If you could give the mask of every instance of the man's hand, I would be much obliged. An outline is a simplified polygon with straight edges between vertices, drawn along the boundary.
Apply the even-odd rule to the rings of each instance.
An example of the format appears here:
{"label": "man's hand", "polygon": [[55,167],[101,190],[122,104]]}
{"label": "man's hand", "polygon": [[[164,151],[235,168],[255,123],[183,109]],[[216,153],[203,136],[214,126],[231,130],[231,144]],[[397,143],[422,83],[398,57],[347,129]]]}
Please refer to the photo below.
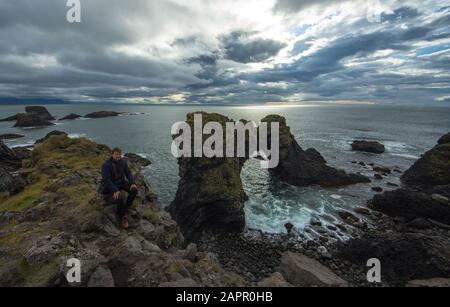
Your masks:
{"label": "man's hand", "polygon": [[118,191],[113,194],[113,198],[114,200],[118,200],[121,196],[121,195],[120,191]]}
{"label": "man's hand", "polygon": [[136,184],[132,184],[130,187],[131,190],[137,190],[138,188]]}

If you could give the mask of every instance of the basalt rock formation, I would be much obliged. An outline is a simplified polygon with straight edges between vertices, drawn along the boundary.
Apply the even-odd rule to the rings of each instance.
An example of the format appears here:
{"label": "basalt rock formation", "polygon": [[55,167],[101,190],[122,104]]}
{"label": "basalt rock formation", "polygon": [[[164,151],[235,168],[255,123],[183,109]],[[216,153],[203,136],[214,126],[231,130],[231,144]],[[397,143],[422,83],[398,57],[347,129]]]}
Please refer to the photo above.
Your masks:
{"label": "basalt rock formation", "polygon": [[438,145],[426,153],[409,169],[404,174],[401,179],[404,185],[401,189],[375,196],[373,200],[373,205],[375,209],[394,217],[401,217],[405,218],[409,221],[419,218],[426,218],[450,225],[450,207],[449,203],[450,191],[450,143],[442,142],[443,137]]}
{"label": "basalt rock formation", "polygon": [[[167,212],[161,210],[151,187],[140,173],[141,165],[136,160],[128,161],[139,188],[134,210],[129,214],[130,229],[126,231],[119,228],[115,215],[115,207],[106,202],[96,191],[101,178],[99,170],[103,162],[110,154],[110,148],[85,139],[71,139],[64,135],[54,135],[35,147],[29,159],[23,161],[24,167],[19,170],[28,183],[22,192],[8,197],[0,202],[0,286],[89,286],[93,287],[122,286],[244,286],[249,285],[241,276],[223,270],[213,254],[198,251],[192,244],[185,250],[181,248],[184,240],[176,224]],[[68,269],[66,260],[77,257],[82,263],[80,283],[69,284],[65,277]]]}
{"label": "basalt rock formation", "polygon": [[37,127],[50,126],[54,125],[54,124],[47,120],[42,118],[39,114],[33,113],[24,113],[20,114],[17,114],[17,121],[14,126],[15,127],[21,127],[25,128],[30,127]]}
{"label": "basalt rock formation", "polygon": [[16,121],[15,127],[36,127],[47,126],[54,125],[50,121],[55,119],[44,106],[26,106],[25,109],[25,113],[20,113],[0,120],[1,121]]}
{"label": "basalt rock formation", "polygon": [[37,115],[43,120],[52,121],[50,120],[55,120],[55,119],[49,112],[45,107],[41,106],[28,106],[25,108],[25,112],[28,114],[33,114]]}
{"label": "basalt rock formation", "polygon": [[[195,241],[199,239],[203,232],[217,232],[221,233],[240,232],[244,230],[245,226],[244,203],[246,199],[240,176],[245,159],[241,158],[190,158],[182,157],[178,159],[180,179],[175,199],[167,209],[180,226],[182,233],[188,241]],[[212,121],[220,123],[225,127],[225,123],[233,120],[219,114],[201,113],[203,117],[203,124]],[[191,126],[193,132],[194,113],[188,113],[186,122]],[[205,134],[204,139],[210,137]]]}
{"label": "basalt rock formation", "polygon": [[[279,122],[280,158],[279,165],[275,168],[269,170],[271,174],[292,185],[299,186],[319,185],[325,187],[335,187],[361,183],[366,183],[371,181],[367,177],[357,174],[347,174],[345,171],[336,169],[328,166],[326,161],[316,149],[312,149],[303,150],[296,141],[290,130],[289,126],[287,126],[285,118],[277,115],[270,115],[261,120],[268,123],[275,122]],[[270,141],[270,132],[268,138]]]}
{"label": "basalt rock formation", "polygon": [[[248,140],[246,140],[246,158],[187,158],[183,157],[178,159],[180,180],[176,197],[168,209],[181,228],[182,232],[188,241],[197,241],[204,232],[220,233],[241,232],[245,229],[244,203],[247,199],[243,189],[240,175],[243,166],[248,157]],[[280,123],[280,159],[278,167],[269,170],[271,174],[290,184],[300,186],[317,185],[332,187],[371,181],[367,178],[356,174],[347,174],[343,171],[327,166],[324,158],[315,149],[302,150],[295,140],[286,124],[285,118],[275,115],[271,115],[262,120],[267,123],[276,122]],[[220,122],[225,130],[225,123],[234,121],[224,116],[219,114],[202,113],[204,126],[207,122]],[[191,133],[193,134],[194,113],[189,113],[187,117],[187,122],[191,127]],[[204,135],[203,140],[209,139],[210,135]],[[270,131],[267,139],[271,139]]]}
{"label": "basalt rock formation", "polygon": [[438,144],[434,148],[427,152],[408,170],[402,175],[402,182],[409,186],[420,189],[425,190],[432,188],[436,186],[449,185],[450,183],[450,142],[447,134],[440,139]]}

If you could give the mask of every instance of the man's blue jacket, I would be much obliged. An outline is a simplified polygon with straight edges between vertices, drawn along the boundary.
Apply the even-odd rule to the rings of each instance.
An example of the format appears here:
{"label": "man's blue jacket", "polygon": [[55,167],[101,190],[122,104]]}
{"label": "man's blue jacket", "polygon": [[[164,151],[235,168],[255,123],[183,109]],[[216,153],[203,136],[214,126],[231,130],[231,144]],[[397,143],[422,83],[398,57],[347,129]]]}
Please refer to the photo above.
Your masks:
{"label": "man's blue jacket", "polygon": [[102,169],[102,175],[103,183],[110,192],[114,193],[120,190],[120,188],[128,184],[134,184],[134,179],[131,173],[126,161],[122,159],[118,161],[114,161],[112,157],[104,162]]}

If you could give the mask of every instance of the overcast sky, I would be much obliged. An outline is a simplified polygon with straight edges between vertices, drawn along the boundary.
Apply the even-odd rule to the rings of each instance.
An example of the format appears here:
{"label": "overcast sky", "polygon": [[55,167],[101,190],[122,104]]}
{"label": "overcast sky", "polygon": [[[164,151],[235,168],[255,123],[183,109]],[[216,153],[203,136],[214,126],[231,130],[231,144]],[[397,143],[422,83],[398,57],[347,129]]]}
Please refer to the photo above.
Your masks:
{"label": "overcast sky", "polygon": [[53,99],[76,102],[195,103],[253,104],[258,103],[319,103],[323,101],[337,102],[413,104],[450,106],[450,8],[448,0],[408,0],[404,1],[388,0],[373,1],[361,0],[338,1],[330,0],[143,0],[81,0],[81,23],[69,24],[66,19],[66,0],[0,0],[0,102],[26,100]]}

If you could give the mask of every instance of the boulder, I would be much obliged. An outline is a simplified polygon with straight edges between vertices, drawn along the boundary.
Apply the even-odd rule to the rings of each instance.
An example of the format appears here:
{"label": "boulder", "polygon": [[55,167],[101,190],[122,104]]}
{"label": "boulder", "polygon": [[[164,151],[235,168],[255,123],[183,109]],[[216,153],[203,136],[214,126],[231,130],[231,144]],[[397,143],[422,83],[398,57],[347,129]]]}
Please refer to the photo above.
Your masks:
{"label": "boulder", "polygon": [[73,113],[72,113],[68,115],[58,120],[61,120],[59,121],[68,120],[75,120],[80,118],[83,116]]}
{"label": "boulder", "polygon": [[97,118],[114,117],[118,116],[122,113],[107,111],[98,111],[100,112],[96,112],[90,113],[84,116],[86,118],[93,118],[93,119]]}
{"label": "boulder", "polygon": [[286,281],[282,274],[278,272],[276,272],[264,279],[259,282],[258,282],[257,286],[260,287],[267,288],[271,288],[278,287],[276,288],[283,287],[293,287],[293,285]]}
{"label": "boulder", "polygon": [[347,282],[332,272],[332,271],[315,260],[299,254],[295,254],[291,252],[287,252],[282,255],[280,267],[280,271],[287,281],[295,286],[302,287],[344,287],[349,286]]}
{"label": "boulder", "polygon": [[[17,175],[15,176],[12,175],[1,166],[0,167],[0,201],[4,198],[3,194],[4,195],[8,196],[16,194],[22,191],[26,185],[25,181],[22,177]],[[1,204],[0,207],[1,209]]]}
{"label": "boulder", "polygon": [[354,141],[351,146],[352,146],[352,150],[378,154],[381,154],[385,152],[385,148],[384,145],[378,142],[374,141]]}
{"label": "boulder", "polygon": [[374,196],[372,203],[374,209],[382,212],[392,217],[402,217],[407,219],[407,221],[411,221],[417,218],[429,218],[450,225],[450,205],[442,203],[442,201],[437,200],[428,194],[412,190],[413,189],[402,188],[394,191],[390,191]]}
{"label": "boulder", "polygon": [[[327,165],[326,161],[319,152],[314,149],[303,150],[292,135],[284,117],[277,115],[269,115],[262,120],[262,122],[267,122],[270,128],[270,123],[275,122],[279,123],[280,158],[278,166],[268,170],[271,174],[292,185],[299,186],[319,185],[325,187],[336,187],[360,183],[367,183],[371,180],[362,175],[356,174],[348,174],[344,171],[333,168]],[[270,130],[268,136],[268,140],[272,139]]]}
{"label": "boulder", "polygon": [[17,115],[17,121],[14,127],[37,127],[50,126],[55,125],[46,119],[43,119],[40,114],[34,113],[23,113]]}

